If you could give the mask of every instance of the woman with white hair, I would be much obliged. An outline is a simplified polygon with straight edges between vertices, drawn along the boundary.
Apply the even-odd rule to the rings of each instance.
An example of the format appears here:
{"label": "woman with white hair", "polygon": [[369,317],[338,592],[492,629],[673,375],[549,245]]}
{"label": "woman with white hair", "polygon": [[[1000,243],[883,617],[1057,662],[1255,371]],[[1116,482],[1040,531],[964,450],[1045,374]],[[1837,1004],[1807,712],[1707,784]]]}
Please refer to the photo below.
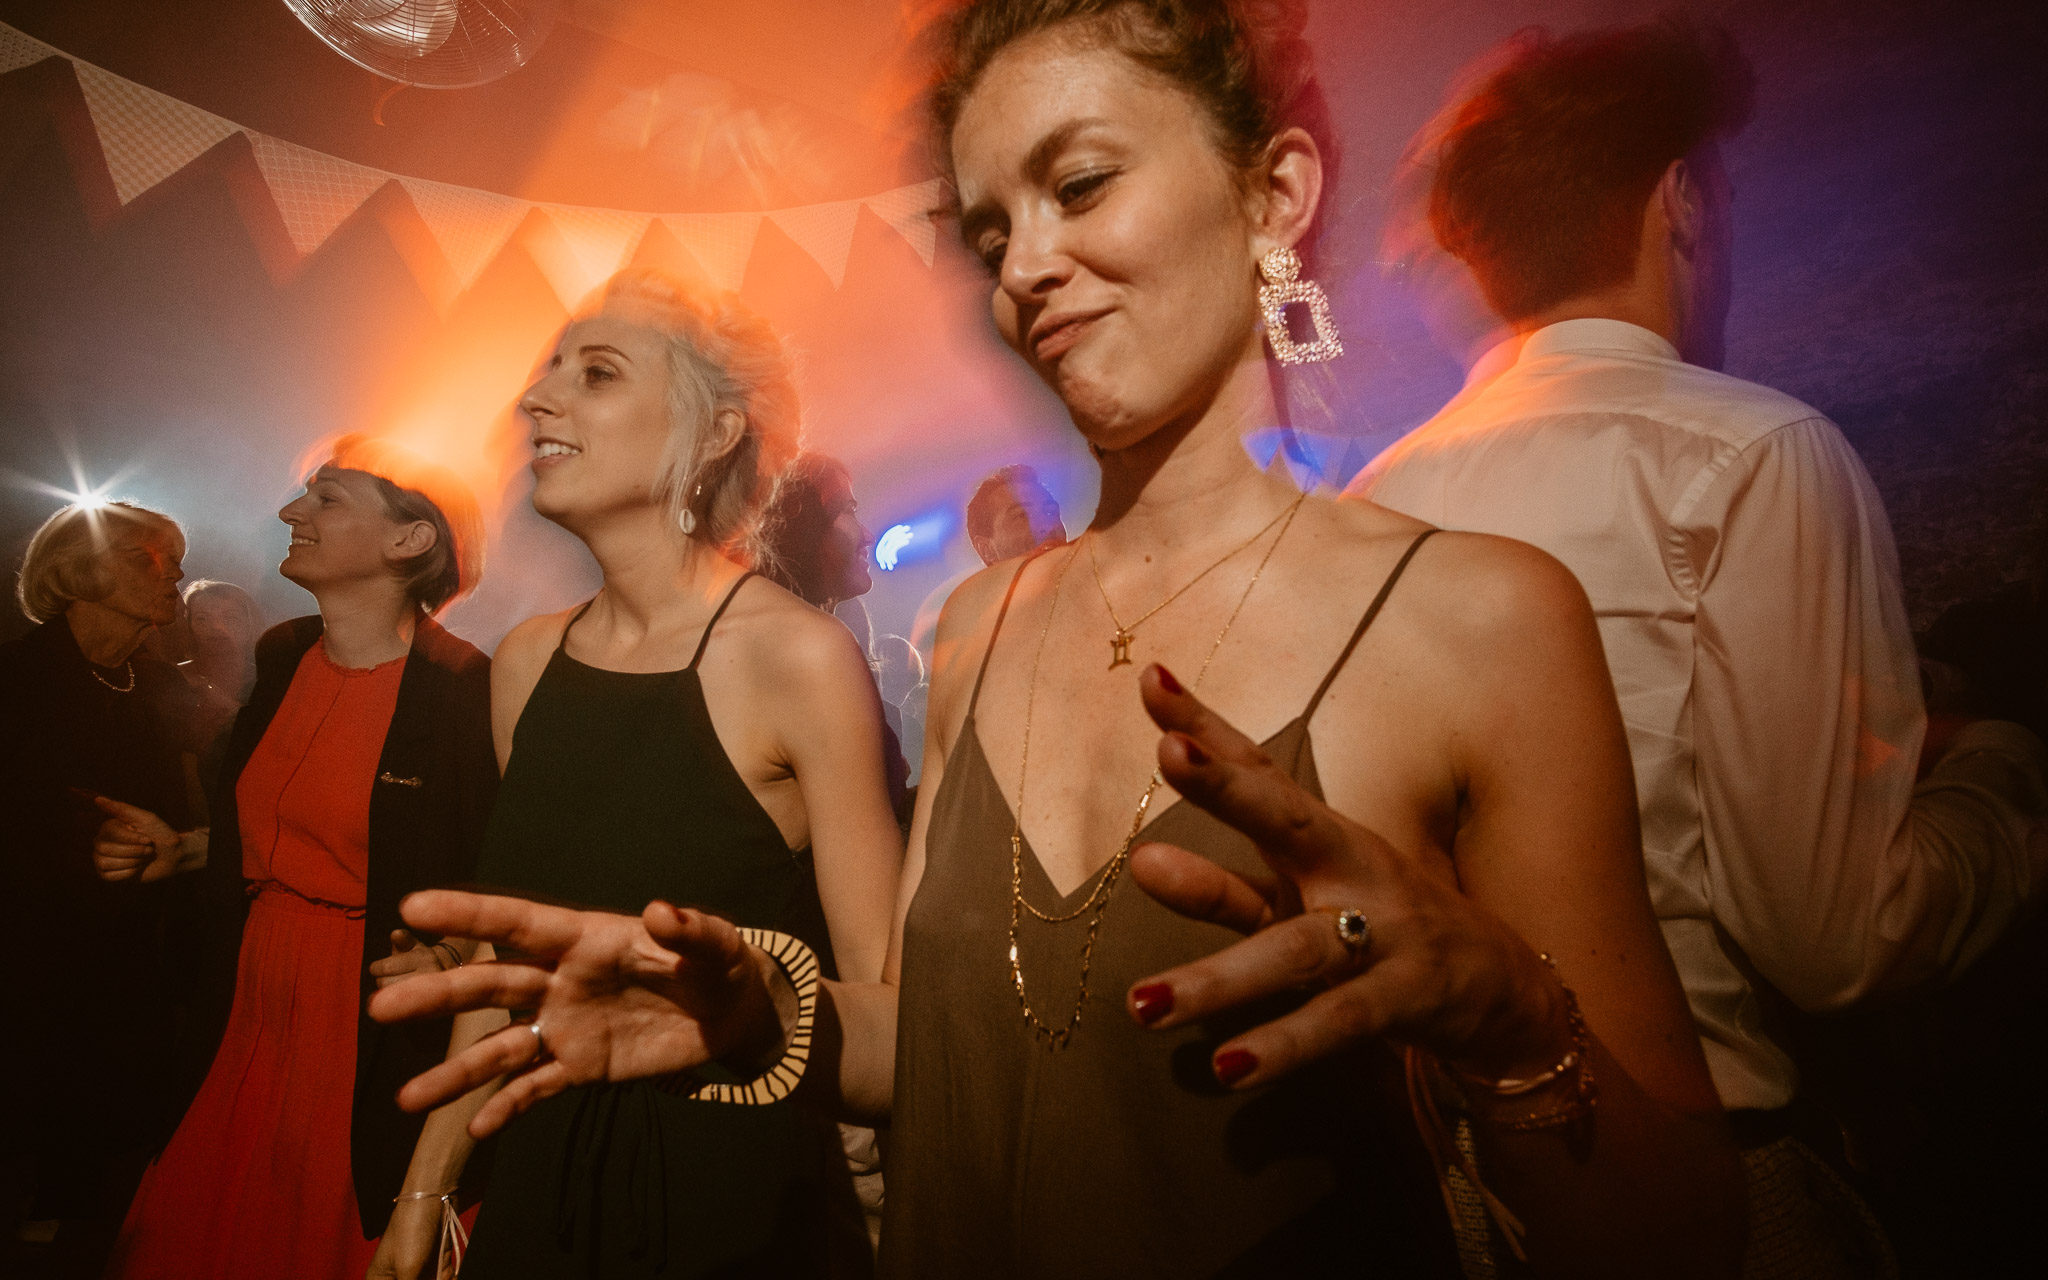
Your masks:
{"label": "woman with white hair", "polygon": [[[579,609],[532,618],[510,632],[493,659],[493,727],[504,777],[476,878],[522,894],[635,913],[653,896],[699,904],[777,941],[751,960],[880,980],[902,847],[883,783],[881,707],[862,650],[842,624],[758,574],[761,513],[778,475],[796,454],[801,420],[792,364],[779,335],[730,295],[696,294],[652,270],[615,275],[567,327],[543,373],[519,401],[535,443],[533,507],[585,543],[604,574],[602,590]],[[834,1251],[832,1199],[851,1204],[836,1129],[750,1081],[763,1065],[733,1060],[668,1093],[642,1082],[568,1090],[526,1114],[501,1134],[466,1276],[602,1277],[823,1274]],[[496,1088],[488,1083],[428,1122],[403,1195],[431,1199],[453,1183],[471,1145],[465,1124]],[[433,1220],[413,1218],[405,1233],[395,1223],[371,1276],[411,1277],[430,1256]],[[454,1044],[532,1045],[546,1030],[487,1010],[458,1021]],[[851,1214],[838,1218],[850,1259],[865,1267],[868,1241]],[[747,1106],[712,1101],[721,1092],[748,1092]]]}
{"label": "woman with white hair", "polygon": [[[100,818],[94,799],[112,795],[150,805],[178,827],[191,825],[178,751],[183,683],[173,669],[139,651],[145,637],[176,616],[185,538],[173,519],[130,502],[65,506],[46,521],[29,542],[17,583],[16,600],[36,628],[0,649],[0,808],[8,828],[6,856],[0,859],[0,914],[15,964],[0,1000],[0,1020],[13,1047],[0,1061],[0,1141],[10,1210],[34,1193],[33,1218],[67,1220],[118,1209],[119,1188],[104,1185],[111,1156],[156,1140],[172,1103],[168,1072],[135,1074],[130,1067],[138,1045],[162,1052],[171,1041],[171,991],[158,939],[182,889],[162,883],[105,885],[94,878],[87,847]],[[165,853],[167,869],[192,850],[174,840]]]}

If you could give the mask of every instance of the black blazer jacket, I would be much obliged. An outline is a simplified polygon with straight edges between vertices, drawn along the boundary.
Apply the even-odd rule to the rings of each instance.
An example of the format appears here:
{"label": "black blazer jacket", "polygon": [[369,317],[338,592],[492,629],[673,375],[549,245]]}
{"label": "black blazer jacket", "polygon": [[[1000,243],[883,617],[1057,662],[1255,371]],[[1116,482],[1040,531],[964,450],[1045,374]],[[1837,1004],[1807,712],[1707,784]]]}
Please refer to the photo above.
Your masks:
{"label": "black blazer jacket", "polygon": [[[366,1239],[383,1233],[424,1120],[398,1110],[393,1095],[407,1079],[444,1059],[452,1024],[444,1019],[387,1026],[371,1021],[360,1009],[376,986],[366,966],[389,954],[391,930],[402,927],[397,904],[414,890],[471,880],[499,778],[490,730],[489,660],[480,650],[424,616],[417,626],[372,789],[363,954],[359,961],[358,1038],[351,1138],[353,1178]],[[207,869],[210,939],[202,1001],[209,1057],[224,1036],[248,906],[235,792],[239,778],[279,708],[301,659],[323,632],[318,615],[285,622],[264,634],[257,647],[257,680],[248,703],[235,720],[212,802],[213,820]]]}

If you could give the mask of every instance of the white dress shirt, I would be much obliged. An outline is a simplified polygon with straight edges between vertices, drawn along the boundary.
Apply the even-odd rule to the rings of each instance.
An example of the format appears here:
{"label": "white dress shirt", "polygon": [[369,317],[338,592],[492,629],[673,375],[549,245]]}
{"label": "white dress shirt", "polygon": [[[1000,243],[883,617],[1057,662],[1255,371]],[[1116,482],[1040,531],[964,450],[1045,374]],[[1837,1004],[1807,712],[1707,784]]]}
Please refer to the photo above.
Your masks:
{"label": "white dress shirt", "polygon": [[1914,785],[1926,720],[1892,537],[1880,498],[1852,449],[1830,420],[1789,396],[1682,362],[1664,338],[1625,322],[1583,318],[1533,332],[1505,370],[1483,363],[1460,397],[1369,465],[1346,491],[1439,526],[1515,537],[1547,551],[1573,570],[1591,599],[1630,741],[1651,897],[1684,984],[1719,1093],[1728,1108],[1784,1106],[1797,1088],[1793,1064],[1765,1031],[1758,975],[1806,1010],[1838,1009],[1877,989],[1955,975],[1998,937],[2038,878],[2027,854],[2030,830],[2048,808],[2048,752],[2019,726],[1984,722],[1967,727],[1930,777]]}

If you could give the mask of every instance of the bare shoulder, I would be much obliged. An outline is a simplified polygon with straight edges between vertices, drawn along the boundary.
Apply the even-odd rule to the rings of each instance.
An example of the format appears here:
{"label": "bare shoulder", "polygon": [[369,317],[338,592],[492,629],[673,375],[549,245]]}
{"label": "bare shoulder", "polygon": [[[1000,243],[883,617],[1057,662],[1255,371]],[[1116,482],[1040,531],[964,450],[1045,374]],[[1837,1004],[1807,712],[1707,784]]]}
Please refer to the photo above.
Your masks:
{"label": "bare shoulder", "polygon": [[838,618],[800,599],[772,581],[757,577],[746,584],[720,621],[720,630],[731,632],[729,639],[712,638],[711,648],[743,656],[754,677],[769,687],[801,697],[813,696],[851,678],[869,679],[866,659],[855,636]]}
{"label": "bare shoulder", "polygon": [[500,641],[492,659],[494,679],[501,682],[507,679],[536,679],[560,643],[574,609],[533,616],[517,625]]}
{"label": "bare shoulder", "polygon": [[1598,631],[1584,589],[1569,569],[1551,555],[1529,544],[1499,536],[1444,531],[1431,537],[1416,556],[1403,587],[1405,612],[1410,623],[1427,637],[1446,678],[1472,693],[1503,694],[1596,671],[1604,683],[1605,669]]}

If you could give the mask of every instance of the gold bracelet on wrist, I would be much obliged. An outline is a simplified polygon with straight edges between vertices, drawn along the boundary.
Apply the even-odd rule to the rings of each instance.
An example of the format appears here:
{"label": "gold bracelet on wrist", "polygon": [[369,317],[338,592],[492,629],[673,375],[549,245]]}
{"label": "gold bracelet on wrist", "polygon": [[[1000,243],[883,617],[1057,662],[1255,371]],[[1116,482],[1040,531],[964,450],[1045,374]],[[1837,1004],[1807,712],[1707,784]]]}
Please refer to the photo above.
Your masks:
{"label": "gold bracelet on wrist", "polygon": [[[1563,1084],[1567,1091],[1558,1103],[1526,1116],[1493,1119],[1494,1126],[1516,1132],[1578,1127],[1591,1117],[1597,1102],[1598,1092],[1591,1064],[1590,1035],[1574,991],[1560,981],[1559,986],[1565,1001],[1568,1048],[1553,1067],[1526,1078],[1489,1079],[1451,1067],[1458,1079],[1500,1099],[1521,1097],[1553,1085]],[[1553,960],[1546,952],[1539,957],[1555,971]]]}
{"label": "gold bracelet on wrist", "polygon": [[[797,1020],[780,1059],[748,1080],[707,1080],[703,1071],[681,1071],[659,1082],[664,1091],[679,1093],[690,1099],[736,1105],[769,1105],[788,1097],[799,1085],[808,1063],[821,970],[814,952],[798,938],[773,931],[743,927],[738,929],[743,940],[764,952],[784,971],[798,998]],[[713,1070],[730,1070],[709,1063]]]}

